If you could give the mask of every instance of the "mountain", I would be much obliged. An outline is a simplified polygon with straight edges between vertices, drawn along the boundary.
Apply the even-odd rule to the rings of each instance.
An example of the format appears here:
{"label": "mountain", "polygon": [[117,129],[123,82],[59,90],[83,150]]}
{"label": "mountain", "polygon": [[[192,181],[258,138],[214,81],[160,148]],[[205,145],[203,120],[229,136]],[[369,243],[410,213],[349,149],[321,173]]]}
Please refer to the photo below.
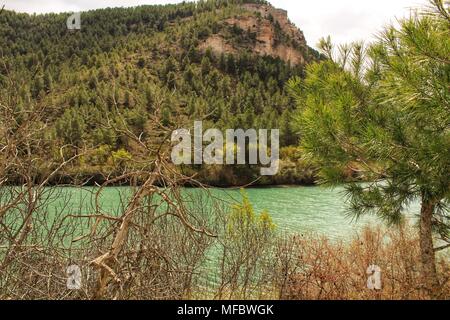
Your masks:
{"label": "mountain", "polygon": [[[297,150],[298,138],[290,122],[295,105],[285,90],[285,81],[294,76],[303,76],[305,65],[322,57],[309,47],[302,32],[289,21],[286,11],[275,8],[265,1],[224,1],[216,0],[182,4],[100,9],[81,13],[81,30],[67,30],[66,21],[70,14],[29,15],[5,10],[0,16],[1,61],[0,68],[0,97],[19,111],[32,110],[32,106],[43,106],[45,129],[42,137],[52,151],[44,155],[46,165],[56,163],[63,145],[74,146],[63,151],[69,156],[82,150],[88,151],[74,165],[65,171],[67,179],[114,173],[129,160],[144,161],[149,157],[140,151],[135,140],[125,133],[125,126],[135,136],[150,144],[158,138],[154,136],[155,114],[161,121],[161,125],[169,127],[202,119],[207,126],[221,129],[234,128],[280,128],[284,165],[278,177],[264,179],[263,184],[311,182],[311,175],[299,167]],[[189,168],[200,173],[200,179],[215,185],[234,185],[249,182],[257,176],[255,170],[249,167],[223,168]],[[24,121],[18,116],[17,123]]]}

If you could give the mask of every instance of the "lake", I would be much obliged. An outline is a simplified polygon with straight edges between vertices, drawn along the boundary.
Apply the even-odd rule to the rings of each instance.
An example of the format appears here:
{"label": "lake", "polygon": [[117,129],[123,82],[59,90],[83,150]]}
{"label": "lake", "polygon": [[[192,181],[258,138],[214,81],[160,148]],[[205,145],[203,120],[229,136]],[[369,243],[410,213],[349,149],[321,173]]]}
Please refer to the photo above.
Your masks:
{"label": "lake", "polygon": [[[356,221],[352,216],[348,214],[342,187],[332,189],[318,186],[310,187],[299,187],[251,188],[245,189],[256,212],[267,210],[270,214],[278,229],[287,233],[314,233],[326,236],[332,239],[349,239],[359,230],[368,225],[375,226],[383,223],[374,216],[366,216]],[[120,205],[120,198],[129,191],[127,187],[111,187],[104,190],[101,200],[102,208],[107,212],[115,211]],[[83,191],[76,189],[67,188],[72,193],[71,204],[74,208],[85,202],[91,202],[92,188],[87,188]],[[221,199],[232,202],[241,199],[240,190],[233,190],[211,189],[211,194]],[[419,205],[417,203],[412,205],[407,216],[411,220],[414,214],[419,212]],[[184,192],[192,194],[205,191],[198,189],[185,189]]]}

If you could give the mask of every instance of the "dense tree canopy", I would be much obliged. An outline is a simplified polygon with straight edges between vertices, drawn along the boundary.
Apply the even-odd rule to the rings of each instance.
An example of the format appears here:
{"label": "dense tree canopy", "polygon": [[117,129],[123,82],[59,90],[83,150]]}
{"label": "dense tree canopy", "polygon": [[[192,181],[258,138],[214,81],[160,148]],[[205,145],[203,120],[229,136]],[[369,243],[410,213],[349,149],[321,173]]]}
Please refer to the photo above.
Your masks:
{"label": "dense tree canopy", "polygon": [[[137,158],[143,158],[134,150],[133,141],[118,131],[124,124],[144,139],[151,139],[152,114],[161,115],[163,125],[168,126],[204,119],[209,125],[221,128],[276,128],[283,126],[282,146],[297,145],[298,137],[290,125],[289,118],[295,104],[285,91],[284,84],[291,76],[303,76],[303,65],[291,66],[283,61],[269,56],[256,56],[251,52],[226,53],[217,55],[199,50],[199,42],[224,28],[232,41],[251,42],[253,37],[244,30],[224,24],[223,20],[243,12],[238,5],[244,1],[224,1],[216,0],[184,3],[172,5],[94,10],[82,13],[82,30],[69,33],[66,27],[67,14],[28,15],[5,11],[0,16],[1,59],[0,68],[0,93],[2,97],[14,96],[10,102],[20,108],[27,108],[31,102],[46,105],[48,124],[46,136],[55,149],[53,153],[58,154],[58,147],[68,144],[91,151],[83,158],[78,171],[96,172],[100,170],[107,171],[113,166],[112,152],[123,149]],[[244,181],[253,180],[255,171],[248,169]],[[311,49],[306,56],[311,61],[317,54]],[[287,41],[285,35],[280,31],[280,41]],[[109,156],[98,156],[108,150]],[[12,83],[19,88],[19,93],[12,87]]]}

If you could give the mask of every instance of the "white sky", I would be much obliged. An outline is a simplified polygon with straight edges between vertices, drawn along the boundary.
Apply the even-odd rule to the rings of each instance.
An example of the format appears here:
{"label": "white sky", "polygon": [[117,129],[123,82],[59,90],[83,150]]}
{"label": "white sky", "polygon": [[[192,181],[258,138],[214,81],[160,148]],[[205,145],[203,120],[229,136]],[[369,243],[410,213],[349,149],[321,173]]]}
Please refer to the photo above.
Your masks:
{"label": "white sky", "polygon": [[[361,40],[370,40],[376,32],[385,25],[391,22],[395,22],[395,18],[400,18],[409,14],[411,8],[416,8],[421,5],[426,4],[428,0],[271,0],[272,5],[278,8],[282,8],[288,11],[289,17],[304,33],[309,45],[315,46],[320,38],[328,35],[332,37],[334,43],[340,43]],[[133,6],[145,4],[162,4],[182,2],[178,0],[55,0],[51,1],[39,0],[0,0],[0,8],[4,3],[6,9],[22,12],[35,13],[77,11],[81,11],[98,8],[125,6]]]}

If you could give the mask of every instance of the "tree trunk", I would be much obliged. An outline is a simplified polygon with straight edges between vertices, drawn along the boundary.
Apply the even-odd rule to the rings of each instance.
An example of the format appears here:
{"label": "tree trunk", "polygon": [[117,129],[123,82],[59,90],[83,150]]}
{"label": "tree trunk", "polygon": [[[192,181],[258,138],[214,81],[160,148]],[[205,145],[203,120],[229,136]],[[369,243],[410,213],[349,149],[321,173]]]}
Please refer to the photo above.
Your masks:
{"label": "tree trunk", "polygon": [[432,234],[432,219],[435,206],[434,203],[425,197],[422,198],[422,203],[420,219],[420,248],[421,252],[422,274],[425,289],[428,295],[432,299],[437,299],[439,296],[439,289],[440,287],[437,275],[435,260],[435,255]]}

